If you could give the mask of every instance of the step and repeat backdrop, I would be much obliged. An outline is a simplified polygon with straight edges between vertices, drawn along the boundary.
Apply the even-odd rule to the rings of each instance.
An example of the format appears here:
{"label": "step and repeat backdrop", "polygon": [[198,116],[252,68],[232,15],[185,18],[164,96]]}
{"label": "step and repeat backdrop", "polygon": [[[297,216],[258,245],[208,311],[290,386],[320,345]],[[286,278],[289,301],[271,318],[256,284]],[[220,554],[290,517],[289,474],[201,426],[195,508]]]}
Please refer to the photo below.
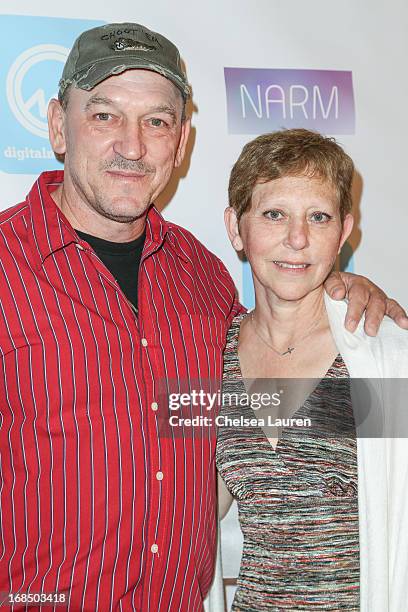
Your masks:
{"label": "step and repeat backdrop", "polygon": [[[367,275],[403,304],[408,305],[406,274],[408,209],[407,198],[408,125],[406,115],[408,84],[406,61],[408,54],[408,8],[404,0],[345,0],[341,3],[315,0],[306,3],[295,0],[208,0],[204,3],[158,0],[148,3],[120,0],[103,9],[98,1],[59,3],[43,0],[36,3],[20,0],[17,4],[0,2],[1,51],[0,76],[0,150],[1,210],[22,200],[40,171],[61,168],[49,145],[46,112],[49,99],[56,96],[57,86],[68,51],[77,35],[85,29],[108,22],[136,21],[167,36],[179,46],[193,92],[191,109],[194,125],[186,159],[157,203],[166,217],[190,229],[228,265],[247,307],[253,304],[252,282],[247,265],[238,259],[227,239],[223,222],[229,172],[244,143],[259,134],[285,127],[308,127],[336,137],[355,161],[357,171],[354,188],[355,228],[341,255],[339,267]],[[224,577],[235,578],[239,565],[241,542],[234,509],[222,524],[222,538]],[[229,601],[234,587],[226,587]]]}

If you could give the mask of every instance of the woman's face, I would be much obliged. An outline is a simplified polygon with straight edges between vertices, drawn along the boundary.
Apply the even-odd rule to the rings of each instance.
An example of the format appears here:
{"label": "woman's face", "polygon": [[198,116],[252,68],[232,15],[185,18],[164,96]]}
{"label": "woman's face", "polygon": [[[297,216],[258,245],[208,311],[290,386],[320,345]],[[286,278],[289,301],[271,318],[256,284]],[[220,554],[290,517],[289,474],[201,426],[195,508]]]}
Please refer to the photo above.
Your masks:
{"label": "woman's face", "polygon": [[330,182],[304,176],[288,176],[255,186],[252,196],[252,204],[250,210],[243,214],[238,225],[235,211],[229,207],[226,212],[226,221],[228,233],[234,248],[238,251],[244,250],[251,267],[254,279],[255,291],[264,290],[271,291],[279,298],[285,300],[299,300],[322,285],[331,270],[337,255],[352,230],[353,218],[349,213],[341,224],[339,205],[337,192]]}

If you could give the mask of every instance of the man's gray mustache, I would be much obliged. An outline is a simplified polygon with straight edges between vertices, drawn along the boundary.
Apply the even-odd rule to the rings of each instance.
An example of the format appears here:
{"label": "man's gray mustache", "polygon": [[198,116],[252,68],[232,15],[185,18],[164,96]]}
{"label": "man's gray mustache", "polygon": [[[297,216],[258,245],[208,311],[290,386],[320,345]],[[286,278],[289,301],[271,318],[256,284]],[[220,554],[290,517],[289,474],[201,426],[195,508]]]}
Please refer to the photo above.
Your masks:
{"label": "man's gray mustache", "polygon": [[114,170],[112,169],[131,171],[146,174],[152,173],[156,170],[144,162],[139,160],[131,160],[121,157],[116,157],[109,162],[104,162],[104,169],[107,170]]}

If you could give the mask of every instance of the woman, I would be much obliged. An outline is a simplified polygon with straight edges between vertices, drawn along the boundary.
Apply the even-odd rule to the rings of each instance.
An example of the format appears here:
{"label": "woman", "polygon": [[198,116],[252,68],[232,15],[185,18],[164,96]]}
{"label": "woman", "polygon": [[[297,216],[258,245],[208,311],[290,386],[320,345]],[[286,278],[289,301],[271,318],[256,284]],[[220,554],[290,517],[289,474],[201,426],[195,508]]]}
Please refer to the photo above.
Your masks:
{"label": "woman", "polygon": [[[237,316],[229,330],[224,365],[224,403],[221,413],[217,459],[220,481],[220,514],[224,515],[233,497],[237,499],[244,544],[238,586],[232,610],[243,611],[320,609],[377,612],[406,610],[407,535],[404,520],[408,515],[401,492],[408,474],[405,441],[357,437],[355,425],[365,420],[365,435],[373,435],[373,423],[384,425],[385,404],[392,401],[390,389],[366,382],[357,389],[350,385],[350,378],[408,377],[408,345],[406,333],[385,322],[376,338],[366,336],[361,326],[353,336],[342,327],[345,305],[328,299],[322,287],[353,226],[351,203],[352,161],[334,140],[300,128],[264,135],[246,145],[231,173],[226,224],[231,243],[237,251],[244,251],[252,270],[255,293],[255,309],[249,314]],[[280,397],[279,404],[255,411],[250,403],[231,402],[229,398],[267,391]],[[275,418],[294,418],[312,422],[312,427],[274,426]],[[256,413],[255,426],[231,427],[226,417],[247,416],[246,425]],[[371,413],[356,416],[358,393],[364,398],[359,407]]]}

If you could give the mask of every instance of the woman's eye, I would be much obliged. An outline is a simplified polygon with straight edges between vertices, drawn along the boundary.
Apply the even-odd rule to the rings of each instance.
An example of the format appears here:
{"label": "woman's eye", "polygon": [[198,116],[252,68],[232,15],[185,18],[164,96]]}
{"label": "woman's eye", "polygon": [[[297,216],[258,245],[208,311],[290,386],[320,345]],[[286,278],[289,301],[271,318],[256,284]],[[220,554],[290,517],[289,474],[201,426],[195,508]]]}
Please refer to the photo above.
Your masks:
{"label": "woman's eye", "polygon": [[330,220],[332,217],[326,213],[320,212],[316,212],[311,215],[312,220],[318,223],[326,222]]}

